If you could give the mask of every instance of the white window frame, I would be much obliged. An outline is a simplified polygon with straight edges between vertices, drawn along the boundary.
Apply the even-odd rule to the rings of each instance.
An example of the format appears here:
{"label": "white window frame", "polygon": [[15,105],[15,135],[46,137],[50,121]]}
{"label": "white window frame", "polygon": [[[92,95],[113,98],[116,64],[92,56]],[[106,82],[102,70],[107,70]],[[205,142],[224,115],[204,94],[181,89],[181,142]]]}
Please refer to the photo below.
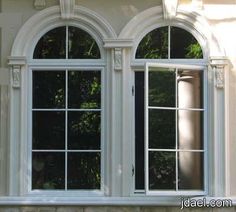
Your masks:
{"label": "white window frame", "polygon": [[[106,136],[104,134],[104,111],[105,113],[104,104],[104,67],[100,66],[91,66],[93,67],[86,66],[82,66],[78,64],[75,66],[68,65],[58,66],[37,66],[31,65],[29,68],[29,94],[30,98],[28,100],[28,104],[30,109],[28,116],[28,128],[26,129],[31,129],[28,133],[28,148],[27,157],[28,155],[27,161],[29,161],[27,169],[28,169],[28,174],[27,193],[30,195],[39,196],[37,195],[59,196],[103,196],[105,189],[104,190],[105,165],[104,161],[105,155],[105,140]],[[99,110],[101,113],[101,143],[100,151],[101,155],[100,164],[100,172],[101,178],[100,185],[100,189],[80,189],[62,190],[64,189],[56,190],[52,190],[36,189],[32,190],[32,116],[34,110],[32,107],[33,92],[32,91],[32,73],[34,70],[41,71],[65,71],[65,73],[69,71],[99,71],[101,74],[101,107]],[[66,91],[68,91],[68,84],[67,86],[68,80],[66,76]],[[68,109],[63,109],[63,111],[68,111]],[[68,93],[64,94],[67,98]],[[60,109],[55,109],[56,111],[60,111]],[[89,65],[89,58],[87,62]],[[85,61],[86,63],[86,58]]]}
{"label": "white window frame", "polygon": [[[202,195],[206,195],[208,190],[207,187],[208,172],[207,165],[208,164],[207,159],[207,122],[207,85],[207,72],[206,67],[202,66],[191,65],[177,64],[162,64],[151,62],[153,63],[147,62],[145,66],[144,76],[145,83],[144,94],[145,92],[144,99],[145,103],[144,124],[145,129],[144,131],[145,137],[144,139],[145,163],[144,167],[145,171],[145,195],[170,196],[189,196]],[[149,140],[148,136],[149,134],[148,130],[149,128],[148,124],[149,104],[148,84],[149,86],[148,78],[149,68],[168,68],[175,69],[176,72],[179,69],[195,70],[203,72],[203,96],[204,108],[200,110],[204,112],[204,116],[203,120],[204,124],[203,137],[203,156],[204,160],[203,165],[203,184],[204,190],[195,190],[191,189],[184,191],[173,191],[161,190],[149,191],[149,173],[148,169],[149,165],[149,158],[148,160],[149,152]],[[178,149],[173,152],[178,153]],[[176,105],[175,110],[179,109]]]}

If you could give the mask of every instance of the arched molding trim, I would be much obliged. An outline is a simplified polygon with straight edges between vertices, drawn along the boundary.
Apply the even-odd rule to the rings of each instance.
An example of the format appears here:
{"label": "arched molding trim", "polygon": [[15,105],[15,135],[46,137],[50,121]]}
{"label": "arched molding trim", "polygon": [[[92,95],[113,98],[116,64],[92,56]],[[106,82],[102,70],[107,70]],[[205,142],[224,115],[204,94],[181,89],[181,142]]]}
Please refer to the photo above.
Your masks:
{"label": "arched molding trim", "polygon": [[39,35],[43,36],[42,35],[51,29],[57,26],[66,25],[71,25],[80,27],[92,35],[100,46],[104,39],[114,39],[117,37],[115,32],[111,26],[104,18],[92,11],[84,7],[76,6],[75,9],[73,19],[69,20],[61,20],[61,11],[59,6],[52,6],[54,7],[47,8],[39,12],[28,20],[21,28],[16,37],[14,41],[11,53],[11,56],[25,56],[28,60],[32,55],[33,49],[39,39]]}
{"label": "arched molding trim", "polygon": [[220,45],[217,38],[215,36],[210,30],[210,26],[207,21],[201,15],[196,12],[191,12],[178,9],[176,16],[169,20],[164,20],[163,14],[163,10],[161,6],[157,6],[146,10],[142,12],[136,16],[125,26],[117,38],[122,39],[133,39],[134,43],[133,56],[135,55],[136,48],[143,37],[149,32],[159,27],[169,25],[178,26],[190,32],[197,40],[200,44],[202,48],[204,54],[204,58],[207,58],[211,56],[225,56],[225,51]]}

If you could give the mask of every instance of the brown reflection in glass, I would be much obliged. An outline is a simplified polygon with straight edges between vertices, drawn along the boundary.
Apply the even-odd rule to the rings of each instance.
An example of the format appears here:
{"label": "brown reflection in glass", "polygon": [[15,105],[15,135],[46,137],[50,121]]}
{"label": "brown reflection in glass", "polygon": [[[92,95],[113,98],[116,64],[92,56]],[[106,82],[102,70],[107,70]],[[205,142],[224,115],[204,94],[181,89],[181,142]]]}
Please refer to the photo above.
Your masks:
{"label": "brown reflection in glass", "polygon": [[69,39],[68,44],[69,48],[68,52],[69,56],[67,56],[71,59],[98,59],[101,57],[99,48],[96,42],[93,37],[83,30],[75,27],[70,26],[69,29]]}
{"label": "brown reflection in glass", "polygon": [[96,152],[91,153],[85,152],[87,153],[68,153],[68,189],[100,189],[101,176],[100,175],[100,160],[101,158],[100,153],[96,153]]}
{"label": "brown reflection in glass", "polygon": [[149,71],[149,78],[148,76],[149,82],[149,106],[170,107],[175,107],[175,89],[176,85],[175,81],[176,78],[175,71],[170,70],[166,69],[159,69],[155,71]]}
{"label": "brown reflection in glass", "polygon": [[149,148],[164,149],[173,149],[175,148],[176,138],[175,115],[175,110],[165,110],[153,109],[149,109]]}
{"label": "brown reflection in glass", "polygon": [[163,189],[163,190],[168,189],[176,189],[176,156],[175,152],[149,152],[149,188],[150,190]]}
{"label": "brown reflection in glass", "polygon": [[33,114],[33,149],[64,149],[65,145],[65,112],[58,112],[34,111]]}
{"label": "brown reflection in glass", "polygon": [[160,27],[148,33],[141,41],[138,46],[135,57],[138,59],[167,59],[168,57],[168,27]]}
{"label": "brown reflection in glass", "polygon": [[203,108],[203,71],[185,70],[178,70],[178,107],[181,108]]}
{"label": "brown reflection in glass", "polygon": [[66,27],[58,27],[48,32],[40,38],[35,48],[33,56],[34,59],[65,59],[66,57]]}
{"label": "brown reflection in glass", "polygon": [[42,109],[47,108],[64,108],[65,106],[65,72],[63,71],[33,71],[33,108],[38,108]]}
{"label": "brown reflection in glass", "polygon": [[44,153],[40,152],[33,152],[32,155],[32,189],[64,189],[65,187],[65,153],[45,152]]}
{"label": "brown reflection in glass", "polygon": [[178,170],[179,176],[178,182],[180,191],[182,189],[190,189],[203,190],[203,175],[204,177],[203,168],[203,153],[195,152],[179,152],[178,155],[178,162],[179,166]]}
{"label": "brown reflection in glass", "polygon": [[179,149],[195,150],[199,150],[203,149],[203,112],[199,111],[195,111],[179,110],[178,112],[177,110],[178,122],[178,143]]}
{"label": "brown reflection in glass", "polygon": [[68,74],[68,106],[69,108],[90,109],[96,109],[101,107],[101,75],[100,71],[69,71]]}
{"label": "brown reflection in glass", "polygon": [[101,121],[100,112],[68,112],[68,148],[71,149],[91,149],[96,150],[100,149],[101,129]]}
{"label": "brown reflection in glass", "polygon": [[171,33],[170,38],[171,36],[170,47],[170,57],[173,58],[184,58],[195,59],[199,59],[203,58],[203,55],[201,47],[198,42],[194,37],[194,36],[187,31],[183,29],[176,27],[171,27]]}

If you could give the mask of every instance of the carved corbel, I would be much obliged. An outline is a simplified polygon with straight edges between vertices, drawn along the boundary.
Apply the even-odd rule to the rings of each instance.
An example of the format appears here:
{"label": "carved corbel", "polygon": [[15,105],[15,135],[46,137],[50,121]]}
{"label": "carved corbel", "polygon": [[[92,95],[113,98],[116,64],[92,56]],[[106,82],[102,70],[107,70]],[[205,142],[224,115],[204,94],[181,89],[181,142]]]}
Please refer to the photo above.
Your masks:
{"label": "carved corbel", "polygon": [[60,0],[61,17],[61,18],[67,20],[73,18],[74,16],[75,0]]}
{"label": "carved corbel", "polygon": [[34,5],[35,9],[40,10],[44,9],[45,7],[46,9],[46,0],[35,0],[34,3]]}
{"label": "carved corbel", "polygon": [[114,69],[118,71],[121,71],[122,69],[122,48],[114,48]]}
{"label": "carved corbel", "polygon": [[8,60],[9,58],[9,62],[11,73],[11,84],[13,88],[20,88],[21,84],[21,75],[22,65],[23,67],[26,63],[26,61],[25,57],[9,57]]}
{"label": "carved corbel", "polygon": [[176,16],[178,4],[178,0],[162,0],[163,9],[163,13],[164,19],[171,19]]}
{"label": "carved corbel", "polygon": [[215,76],[215,84],[216,88],[222,89],[223,87],[224,89],[225,80],[225,76],[224,78],[225,72],[225,67],[227,64],[227,59],[223,57],[217,57],[213,58],[210,58],[210,64],[214,72]]}

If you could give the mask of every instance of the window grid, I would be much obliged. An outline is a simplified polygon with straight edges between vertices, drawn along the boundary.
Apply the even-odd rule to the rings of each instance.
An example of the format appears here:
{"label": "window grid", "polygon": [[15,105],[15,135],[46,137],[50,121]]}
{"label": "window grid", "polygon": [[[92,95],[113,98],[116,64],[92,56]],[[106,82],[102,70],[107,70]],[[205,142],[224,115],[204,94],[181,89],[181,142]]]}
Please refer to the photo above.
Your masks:
{"label": "window grid", "polygon": [[[100,153],[100,187],[99,191],[102,187],[102,180],[103,176],[102,169],[102,149],[101,151],[102,145],[102,136],[100,136],[100,149],[93,149],[83,150],[85,149],[80,150],[68,149],[68,112],[100,112],[100,126],[102,123],[102,113],[101,115],[102,110],[101,108],[95,109],[84,109],[68,108],[68,76],[68,72],[73,71],[79,72],[84,71],[84,70],[71,70],[65,69],[61,70],[61,69],[58,71],[63,71],[65,75],[65,104],[64,108],[34,108],[33,103],[32,106],[31,111],[32,117],[33,119],[33,112],[65,112],[65,149],[34,149],[32,144],[31,155],[31,162],[33,157],[33,153],[51,153],[65,153],[65,187],[64,191],[68,191],[68,153]],[[100,73],[100,83],[102,83],[102,74],[101,70],[85,70],[87,72],[91,72],[90,71],[94,72],[95,71]],[[48,71],[48,70],[42,70],[36,69],[38,70],[32,70],[32,83],[33,81],[33,72],[43,71],[41,72]],[[42,188],[38,189],[33,189],[32,182],[32,176],[31,178],[31,190],[42,190]],[[102,90],[101,88],[100,95],[100,100],[102,100]],[[54,191],[59,190],[57,189],[53,189]],[[32,90],[32,97],[33,95],[33,88]],[[102,105],[102,101],[100,106],[101,107]],[[50,70],[51,71],[53,72],[54,70]],[[81,189],[84,190],[88,190],[86,189]],[[32,170],[32,166],[31,164],[31,168]],[[33,102],[33,97],[32,100]]]}
{"label": "window grid", "polygon": [[[179,166],[178,161],[178,157],[180,152],[185,152],[202,153],[203,155],[203,159],[204,161],[205,153],[205,146],[204,137],[203,139],[203,143],[202,148],[204,149],[196,149],[198,150],[190,149],[179,149],[178,142],[178,111],[182,110],[187,111],[194,111],[205,112],[205,104],[203,104],[203,108],[182,108],[178,107],[178,76],[178,68],[175,68],[175,103],[176,107],[165,107],[149,106],[149,73],[153,71],[148,69],[151,65],[146,64],[145,78],[145,91],[145,104],[147,107],[146,112],[145,137],[147,142],[145,142],[146,146],[147,152],[145,159],[146,159],[146,167],[145,171],[147,179],[145,181],[146,193],[153,194],[157,193],[154,191],[163,191],[162,189],[158,189],[150,190],[149,185],[149,153],[152,152],[175,152],[175,169],[176,171],[175,176],[176,182],[175,187],[175,191],[185,192],[187,190],[183,189],[179,190],[178,178],[179,172],[178,168]],[[149,111],[150,109],[157,110],[161,109],[170,110],[174,110],[175,112],[175,126],[176,130],[175,137],[175,149],[167,149],[153,148],[149,148]],[[203,167],[203,175],[205,175],[205,168],[204,162]],[[203,183],[203,188],[205,191],[205,183]],[[174,191],[171,189],[169,190],[163,190],[166,191]],[[205,76],[203,74],[203,81]],[[205,90],[204,86],[203,85],[203,90]],[[168,71],[173,69],[173,68],[168,70]],[[203,71],[202,69],[198,71]],[[206,116],[203,113],[204,117]],[[204,176],[201,177],[204,179]]]}

